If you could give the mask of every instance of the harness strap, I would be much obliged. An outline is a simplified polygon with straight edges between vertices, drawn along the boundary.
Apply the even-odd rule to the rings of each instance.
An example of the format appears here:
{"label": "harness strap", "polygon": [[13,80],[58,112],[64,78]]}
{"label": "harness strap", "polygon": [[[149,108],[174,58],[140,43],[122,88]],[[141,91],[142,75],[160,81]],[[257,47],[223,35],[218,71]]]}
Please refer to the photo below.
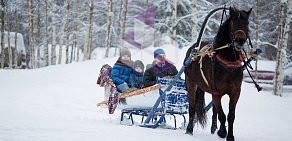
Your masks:
{"label": "harness strap", "polygon": [[219,96],[219,93],[216,86],[215,79],[215,71],[214,73],[215,59],[213,55],[211,58],[212,65],[211,69],[212,67],[211,72],[213,83],[213,85],[211,87],[212,96]]}
{"label": "harness strap", "polygon": [[[200,59],[198,63],[200,64],[200,72],[204,81],[207,85],[208,87],[209,85],[209,84],[203,71],[202,68],[203,63],[202,62],[203,58],[207,55],[211,58],[212,62],[212,77],[214,78],[214,71],[213,64],[215,60],[213,57],[217,50],[219,50],[230,47],[230,44],[227,44],[221,47],[214,49],[213,50],[213,45],[211,44],[209,44],[201,48],[198,52],[193,53],[189,54],[192,56],[192,60],[196,60],[198,56],[199,58],[200,56]],[[214,83],[213,83],[214,85],[216,84]],[[212,80],[214,81],[214,79]]]}
{"label": "harness strap", "polygon": [[190,57],[191,55],[193,60],[194,60],[198,57],[203,57],[207,55],[211,58],[216,52],[216,51],[226,48],[230,47],[230,44],[227,44],[221,47],[214,49],[213,50],[213,45],[211,44],[209,44],[207,45],[202,48],[197,52],[191,52]]}
{"label": "harness strap", "polygon": [[230,44],[227,44],[223,46],[215,49],[213,50],[219,50],[230,47]]}

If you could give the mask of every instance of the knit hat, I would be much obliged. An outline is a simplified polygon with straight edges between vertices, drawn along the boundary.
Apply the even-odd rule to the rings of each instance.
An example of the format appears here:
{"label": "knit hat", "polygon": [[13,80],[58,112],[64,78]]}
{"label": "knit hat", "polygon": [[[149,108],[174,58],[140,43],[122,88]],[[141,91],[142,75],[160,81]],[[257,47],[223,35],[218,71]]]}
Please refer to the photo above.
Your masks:
{"label": "knit hat", "polygon": [[127,55],[131,57],[131,53],[129,49],[125,48],[121,48],[120,51],[120,57],[125,56],[123,55]]}
{"label": "knit hat", "polygon": [[139,67],[143,70],[141,71],[144,71],[144,65],[142,61],[138,60],[136,60],[133,65],[133,69],[134,69],[138,67]]}
{"label": "knit hat", "polygon": [[162,49],[156,49],[154,52],[154,57],[155,59],[158,55],[162,54],[165,54],[164,50]]}

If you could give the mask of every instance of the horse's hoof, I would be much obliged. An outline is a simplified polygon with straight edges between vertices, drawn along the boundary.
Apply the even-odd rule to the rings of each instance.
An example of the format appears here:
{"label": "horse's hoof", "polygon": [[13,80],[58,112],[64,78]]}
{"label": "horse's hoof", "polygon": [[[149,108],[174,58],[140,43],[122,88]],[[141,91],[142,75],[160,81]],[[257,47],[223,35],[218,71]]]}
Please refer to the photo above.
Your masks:
{"label": "horse's hoof", "polygon": [[216,126],[212,126],[211,129],[211,134],[214,134],[217,129],[217,127]]}
{"label": "horse's hoof", "polygon": [[227,136],[226,141],[235,141],[233,136],[229,137],[230,136]]}
{"label": "horse's hoof", "polygon": [[219,130],[217,133],[219,137],[224,138],[227,136],[227,131],[225,130]]}
{"label": "horse's hoof", "polygon": [[184,133],[192,136],[193,134],[194,133],[190,131],[186,131],[186,133]]}

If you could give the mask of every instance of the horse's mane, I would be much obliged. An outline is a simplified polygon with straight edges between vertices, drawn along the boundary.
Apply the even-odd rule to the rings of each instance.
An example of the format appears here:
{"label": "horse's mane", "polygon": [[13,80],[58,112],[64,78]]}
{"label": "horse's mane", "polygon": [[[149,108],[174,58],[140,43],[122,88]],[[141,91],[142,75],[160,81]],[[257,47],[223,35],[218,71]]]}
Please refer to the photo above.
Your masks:
{"label": "horse's mane", "polygon": [[[230,16],[220,27],[217,34],[214,39],[213,46],[214,48],[218,48],[223,46],[227,44],[232,42],[232,39],[230,37],[229,25],[231,21],[231,20]],[[233,48],[227,48],[216,51],[222,56],[222,57],[231,61],[234,61],[238,59],[238,52],[234,52]]]}
{"label": "horse's mane", "polygon": [[219,28],[217,35],[215,36],[213,44],[214,48],[216,48],[226,45],[226,44],[231,42],[231,40],[229,34],[229,25],[231,20],[230,16],[226,21],[224,21],[222,25]]}

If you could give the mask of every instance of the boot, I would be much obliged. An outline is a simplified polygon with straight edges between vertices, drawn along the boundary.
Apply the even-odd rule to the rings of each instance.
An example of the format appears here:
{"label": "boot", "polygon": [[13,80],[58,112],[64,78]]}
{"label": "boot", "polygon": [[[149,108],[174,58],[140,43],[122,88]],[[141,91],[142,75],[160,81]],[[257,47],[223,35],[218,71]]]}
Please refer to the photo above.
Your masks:
{"label": "boot", "polygon": [[127,105],[126,99],[124,98],[119,100],[119,104]]}

